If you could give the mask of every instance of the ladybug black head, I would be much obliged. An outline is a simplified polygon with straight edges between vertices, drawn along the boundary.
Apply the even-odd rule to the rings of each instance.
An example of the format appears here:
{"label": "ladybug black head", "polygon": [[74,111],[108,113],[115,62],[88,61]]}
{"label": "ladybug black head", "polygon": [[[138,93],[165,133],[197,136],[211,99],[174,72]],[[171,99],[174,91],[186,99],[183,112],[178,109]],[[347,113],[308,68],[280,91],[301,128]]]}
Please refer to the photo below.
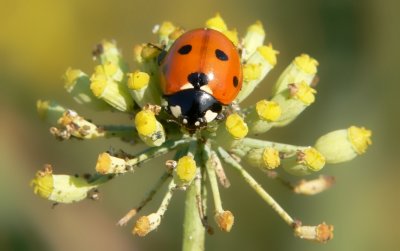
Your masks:
{"label": "ladybug black head", "polygon": [[167,107],[168,112],[173,116],[176,121],[185,127],[188,131],[192,133],[196,130],[206,126],[210,122],[216,119],[221,112],[222,111],[222,107],[221,103],[208,93],[200,89],[196,88],[190,88],[178,92],[174,94],[165,96],[165,98],[168,104]]}

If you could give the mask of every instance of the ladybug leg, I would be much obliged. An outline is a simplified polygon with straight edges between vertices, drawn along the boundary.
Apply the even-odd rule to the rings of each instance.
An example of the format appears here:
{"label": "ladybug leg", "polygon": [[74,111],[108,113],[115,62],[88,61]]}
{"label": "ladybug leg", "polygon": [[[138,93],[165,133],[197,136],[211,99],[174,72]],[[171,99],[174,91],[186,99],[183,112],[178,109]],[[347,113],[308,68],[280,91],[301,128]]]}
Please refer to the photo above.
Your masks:
{"label": "ladybug leg", "polygon": [[202,128],[207,126],[207,122],[205,118],[203,117],[198,119],[199,124],[198,127]]}
{"label": "ladybug leg", "polygon": [[215,120],[220,121],[224,120],[226,116],[225,116],[224,112],[220,112],[222,113],[219,113],[215,119]]}
{"label": "ladybug leg", "polygon": [[154,48],[160,51],[160,52],[157,57],[157,62],[159,66],[160,66],[167,53],[166,49],[166,45],[165,44],[159,45],[152,43],[147,43],[147,46]]}
{"label": "ladybug leg", "polygon": [[163,45],[159,45],[152,43],[147,43],[147,46],[157,49],[160,51],[165,51],[165,47],[167,46]]}

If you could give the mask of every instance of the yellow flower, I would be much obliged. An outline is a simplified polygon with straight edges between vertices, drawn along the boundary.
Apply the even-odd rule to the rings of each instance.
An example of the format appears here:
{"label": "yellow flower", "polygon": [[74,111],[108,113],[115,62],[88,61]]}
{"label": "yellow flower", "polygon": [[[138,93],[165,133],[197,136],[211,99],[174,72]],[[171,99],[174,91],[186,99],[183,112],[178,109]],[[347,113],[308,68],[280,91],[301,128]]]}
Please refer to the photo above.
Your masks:
{"label": "yellow flower", "polygon": [[176,175],[175,176],[175,183],[179,185],[188,185],[191,183],[195,176],[197,167],[196,168],[196,163],[192,156],[184,156],[179,159],[175,170]]}
{"label": "yellow flower", "polygon": [[273,101],[268,101],[264,99],[256,103],[256,110],[260,118],[269,121],[276,121],[281,116],[281,112],[282,112],[280,107],[279,104]]}
{"label": "yellow flower", "polygon": [[296,57],[294,61],[296,66],[300,69],[306,73],[311,74],[316,74],[317,70],[317,66],[319,65],[318,61],[313,58],[312,58],[307,54],[301,54],[300,56]]}
{"label": "yellow flower", "polygon": [[226,120],[225,125],[227,130],[231,135],[233,138],[238,139],[244,138],[247,134],[248,133],[248,129],[247,125],[241,116],[240,116],[236,113],[229,115],[227,119]]}
{"label": "yellow flower", "polygon": [[139,90],[145,87],[149,84],[149,80],[150,78],[149,74],[145,72],[136,71],[133,73],[129,73],[128,76],[128,87],[131,89],[135,90]]}
{"label": "yellow flower", "polygon": [[217,14],[212,18],[208,19],[206,22],[205,27],[208,28],[220,31],[222,32],[227,30],[227,26],[225,22],[222,17],[221,17],[219,13],[215,13]]}

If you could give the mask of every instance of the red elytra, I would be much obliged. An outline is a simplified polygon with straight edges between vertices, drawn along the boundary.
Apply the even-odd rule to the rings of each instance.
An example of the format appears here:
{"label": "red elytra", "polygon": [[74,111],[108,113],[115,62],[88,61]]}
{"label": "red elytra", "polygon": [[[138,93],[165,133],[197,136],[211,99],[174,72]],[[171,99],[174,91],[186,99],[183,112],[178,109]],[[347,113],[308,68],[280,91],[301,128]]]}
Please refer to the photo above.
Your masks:
{"label": "red elytra", "polygon": [[242,85],[242,70],[239,53],[237,49],[234,45],[225,35],[218,31],[210,29],[196,29],[185,33],[176,40],[160,63],[161,77],[160,76],[161,88],[168,104],[167,109],[178,122],[182,124],[191,131],[193,131],[204,126],[216,118],[222,112],[222,107],[230,104],[237,97]]}

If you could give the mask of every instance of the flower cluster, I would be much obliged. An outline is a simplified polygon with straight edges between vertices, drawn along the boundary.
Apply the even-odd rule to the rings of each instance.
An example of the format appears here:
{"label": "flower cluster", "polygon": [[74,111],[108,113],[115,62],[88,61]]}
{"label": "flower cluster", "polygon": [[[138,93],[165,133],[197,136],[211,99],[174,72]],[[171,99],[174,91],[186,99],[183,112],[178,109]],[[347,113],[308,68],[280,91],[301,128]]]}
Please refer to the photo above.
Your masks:
{"label": "flower cluster", "polygon": [[[240,103],[248,97],[277,63],[277,52],[270,43],[265,43],[265,32],[261,23],[257,22],[249,26],[244,36],[239,39],[236,29],[229,29],[222,18],[218,14],[204,23],[206,28],[218,30],[227,36],[239,50],[243,69],[243,87],[233,104],[226,108],[226,118],[222,121],[210,123],[207,127],[192,135],[178,124],[170,122],[169,116],[162,107],[163,101],[159,83],[158,56],[163,49],[167,50],[184,31],[168,21],[156,26],[153,31],[159,37],[156,43],[146,43],[135,46],[133,52],[136,67],[130,71],[114,41],[102,41],[92,53],[97,64],[91,76],[77,69],[68,69],[65,74],[65,89],[77,103],[99,110],[123,112],[135,119],[132,125],[99,125],[87,120],[76,112],[66,108],[53,101],[37,101],[37,108],[40,116],[51,125],[50,131],[57,139],[64,140],[75,138],[88,140],[103,137],[117,137],[134,144],[144,143],[148,148],[136,154],[129,154],[122,151],[100,153],[95,168],[96,174],[82,177],[54,174],[50,164],[38,172],[32,182],[35,194],[57,203],[69,203],[97,197],[96,190],[100,185],[123,174],[133,173],[138,165],[174,150],[175,158],[165,163],[165,172],[139,204],[128,212],[117,224],[123,226],[147,204],[165,183],[169,184],[158,210],[137,220],[132,230],[135,235],[144,236],[159,227],[174,192],[186,191],[188,199],[202,227],[211,233],[212,229],[207,221],[205,184],[210,183],[214,204],[213,216],[217,225],[222,231],[229,232],[234,225],[234,213],[223,208],[219,191],[220,187],[227,188],[231,185],[223,168],[233,168],[286,223],[294,229],[294,234],[299,237],[324,243],[333,237],[333,226],[323,223],[313,226],[303,226],[301,222],[292,218],[257,182],[244,167],[243,163],[253,166],[286,185],[296,194],[313,195],[324,191],[333,185],[335,178],[321,175],[314,179],[301,181],[295,184],[285,181],[280,172],[285,172],[297,176],[310,175],[321,171],[326,165],[348,161],[365,152],[370,143],[371,131],[362,127],[352,126],[325,134],[309,146],[298,146],[251,138],[275,127],[286,126],[315,101],[318,61],[307,54],[302,54],[294,58],[275,83],[270,98],[260,100],[248,107],[240,107]],[[186,204],[185,225],[193,213]]]}

